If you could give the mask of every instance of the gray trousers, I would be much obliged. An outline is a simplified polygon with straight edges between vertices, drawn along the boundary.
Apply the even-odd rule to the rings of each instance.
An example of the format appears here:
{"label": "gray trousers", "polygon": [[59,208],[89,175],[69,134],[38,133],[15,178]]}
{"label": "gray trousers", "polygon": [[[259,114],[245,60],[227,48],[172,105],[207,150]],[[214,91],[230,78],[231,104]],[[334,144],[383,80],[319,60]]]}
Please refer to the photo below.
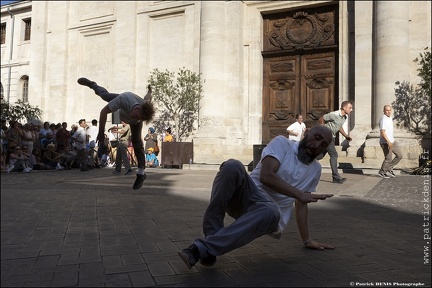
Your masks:
{"label": "gray trousers", "polygon": [[327,149],[327,151],[323,153],[316,158],[317,160],[321,160],[325,155],[327,153],[329,154],[330,158],[330,164],[332,172],[332,175],[333,179],[338,180],[342,179],[338,172],[337,165],[338,165],[337,161],[338,157],[338,154],[335,147],[335,144],[334,139],[335,141],[334,137],[332,141],[330,144]]}
{"label": "gray trousers", "polygon": [[[221,164],[220,169],[216,176],[213,184],[210,202],[205,212],[203,220],[203,227],[204,239],[196,239],[193,243],[198,247],[202,259],[210,254],[216,256],[221,255],[243,246],[249,243],[253,240],[263,235],[271,233],[277,230],[280,214],[277,204],[270,200],[266,199],[263,195],[259,194],[258,189],[240,161],[230,159]],[[236,219],[233,223],[224,228],[224,221],[225,213]]]}
{"label": "gray trousers", "polygon": [[[398,142],[394,142],[393,144],[393,148],[390,152],[388,145],[389,144],[381,144],[381,147],[383,151],[385,158],[382,164],[381,168],[379,172],[381,173],[385,173],[392,170],[400,161],[403,157],[402,152],[400,148],[397,143]],[[392,159],[392,154],[395,154],[396,157]]]}

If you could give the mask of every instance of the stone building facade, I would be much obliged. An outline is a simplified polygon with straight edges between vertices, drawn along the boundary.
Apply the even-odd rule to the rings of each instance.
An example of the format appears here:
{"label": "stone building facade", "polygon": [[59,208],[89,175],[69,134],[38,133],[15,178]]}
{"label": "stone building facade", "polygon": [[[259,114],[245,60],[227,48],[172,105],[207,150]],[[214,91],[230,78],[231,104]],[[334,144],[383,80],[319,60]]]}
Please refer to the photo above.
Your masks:
{"label": "stone building facade", "polygon": [[[34,1],[22,1],[1,7],[2,40],[1,49],[1,73],[2,95],[11,102],[27,97],[29,103],[43,109],[43,121],[76,123],[80,118],[98,119],[99,111],[106,104],[86,88],[76,84],[77,77],[87,77],[115,92],[131,91],[145,96],[149,73],[153,69],[176,71],[183,67],[201,73],[205,81],[197,130],[192,137],[194,144],[194,163],[218,164],[232,156],[247,164],[252,160],[254,144],[265,144],[277,135],[286,133],[285,128],[294,121],[295,114],[302,113],[309,127],[316,124],[321,114],[338,109],[342,100],[354,101],[354,110],[344,128],[354,139],[347,148],[343,138],[339,138],[341,160],[365,167],[375,167],[381,163],[383,156],[377,142],[377,124],[384,105],[394,101],[395,82],[403,80],[418,84],[417,67],[413,60],[427,47],[431,47],[431,1]],[[406,157],[399,167],[416,167],[421,149],[415,136],[400,130],[397,135],[403,143]],[[25,33],[31,27],[31,38],[25,41]],[[28,95],[22,95],[26,86]]]}

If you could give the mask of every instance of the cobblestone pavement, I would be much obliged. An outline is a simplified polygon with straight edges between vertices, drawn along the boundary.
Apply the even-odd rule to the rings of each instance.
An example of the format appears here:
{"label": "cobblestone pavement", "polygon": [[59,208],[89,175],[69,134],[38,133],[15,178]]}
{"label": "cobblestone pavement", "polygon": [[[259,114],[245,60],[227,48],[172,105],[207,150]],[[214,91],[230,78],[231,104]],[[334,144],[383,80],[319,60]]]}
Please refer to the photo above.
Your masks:
{"label": "cobblestone pavement", "polygon": [[[131,190],[135,176],[111,175],[111,168],[97,169],[84,173],[78,170],[58,171],[34,171],[30,173],[1,174],[1,286],[87,287],[92,286],[136,286],[140,287],[163,286],[212,286],[231,287],[235,286],[338,287],[415,285],[430,286],[430,240],[423,239],[430,236],[430,177],[401,175],[393,179],[381,179],[375,175],[343,173],[348,180],[344,185],[331,183],[331,174],[324,172],[318,188],[319,192],[336,194],[333,198],[309,205],[311,237],[335,244],[336,250],[316,251],[303,248],[293,218],[279,240],[264,236],[241,248],[219,257],[215,266],[205,267],[200,264],[189,270],[176,254],[178,250],[185,247],[202,234],[201,227],[202,216],[208,202],[211,187],[216,171],[190,170],[185,164],[184,169],[148,169],[148,176],[141,190]],[[226,225],[233,221],[227,216]]]}

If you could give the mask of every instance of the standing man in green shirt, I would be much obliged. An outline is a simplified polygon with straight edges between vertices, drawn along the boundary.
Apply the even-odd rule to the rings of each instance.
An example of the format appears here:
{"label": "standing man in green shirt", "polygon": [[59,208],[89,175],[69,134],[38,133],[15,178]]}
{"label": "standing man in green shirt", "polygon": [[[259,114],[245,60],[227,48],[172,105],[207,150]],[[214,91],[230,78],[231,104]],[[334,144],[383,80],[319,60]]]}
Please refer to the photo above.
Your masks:
{"label": "standing man in green shirt", "polygon": [[341,184],[345,182],[347,178],[342,178],[339,174],[337,168],[337,162],[338,154],[335,147],[335,141],[336,135],[339,131],[349,142],[353,139],[347,135],[342,127],[346,120],[348,115],[352,112],[353,108],[352,102],[348,101],[343,101],[340,109],[326,114],[319,118],[319,123],[326,126],[331,129],[333,136],[333,140],[327,148],[327,151],[322,154],[317,159],[319,160],[323,158],[327,152],[329,153],[331,170],[332,170],[333,183],[337,183]]}

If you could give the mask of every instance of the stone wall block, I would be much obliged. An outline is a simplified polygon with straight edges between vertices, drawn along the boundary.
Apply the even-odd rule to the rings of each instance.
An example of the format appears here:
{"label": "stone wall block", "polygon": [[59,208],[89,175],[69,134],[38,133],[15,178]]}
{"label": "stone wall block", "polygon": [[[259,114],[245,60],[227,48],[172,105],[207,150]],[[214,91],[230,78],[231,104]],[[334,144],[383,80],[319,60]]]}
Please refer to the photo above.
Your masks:
{"label": "stone wall block", "polygon": [[369,159],[375,159],[377,158],[376,147],[365,147],[364,150],[364,158]]}

